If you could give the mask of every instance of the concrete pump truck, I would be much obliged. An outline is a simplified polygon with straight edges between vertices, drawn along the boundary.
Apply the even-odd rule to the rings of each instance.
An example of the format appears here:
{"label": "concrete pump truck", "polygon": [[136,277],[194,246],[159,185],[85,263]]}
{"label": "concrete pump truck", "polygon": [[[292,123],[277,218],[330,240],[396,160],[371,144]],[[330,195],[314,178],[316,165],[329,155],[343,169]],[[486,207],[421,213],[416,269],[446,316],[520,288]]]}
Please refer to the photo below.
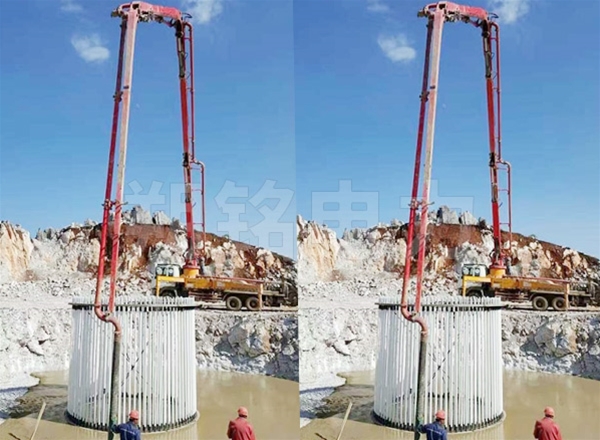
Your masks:
{"label": "concrete pump truck", "polygon": [[[116,86],[114,102],[108,172],[104,205],[97,290],[99,291],[104,273],[104,260],[109,229],[112,225],[111,290],[114,295],[118,262],[125,167],[129,121],[133,63],[136,30],[138,22],[155,22],[165,24],[175,31],[183,139],[183,169],[185,192],[185,206],[187,250],[183,267],[170,264],[157,264],[155,275],[156,285],[154,293],[159,296],[193,296],[199,299],[213,302],[224,301],[228,310],[239,310],[243,307],[252,311],[260,310],[264,306],[297,305],[296,283],[284,280],[270,285],[263,280],[241,278],[208,276],[203,269],[206,259],[205,164],[196,159],[195,146],[194,71],[193,52],[193,27],[189,20],[191,16],[171,7],[165,7],[137,1],[121,5],[111,15],[122,19]],[[201,223],[194,223],[192,192],[199,192],[201,201]],[[112,186],[117,142],[119,145],[116,198],[112,200]],[[194,188],[192,184],[192,171],[198,171],[200,176],[200,188]],[[196,240],[195,225],[200,225],[200,244]],[[114,219],[109,227],[111,213]]]}
{"label": "concrete pump truck", "polygon": [[[428,27],[416,154],[407,241],[407,248],[411,250],[416,226],[417,211],[419,211],[418,251],[417,262],[417,298],[420,294],[426,244],[427,218],[433,151],[442,29],[445,22],[465,22],[481,29],[486,88],[490,177],[491,187],[493,249],[491,253],[491,265],[465,264],[462,269],[460,294],[466,296],[498,296],[505,300],[513,302],[531,302],[535,310],[547,310],[550,306],[556,310],[567,310],[569,306],[586,306],[593,297],[595,285],[590,282],[585,290],[574,289],[571,282],[560,279],[512,276],[506,270],[511,257],[512,229],[511,182],[511,164],[502,158],[500,86],[500,50],[499,27],[494,20],[497,16],[479,8],[442,1],[428,5],[419,12],[418,16],[428,18]],[[500,222],[500,193],[507,195],[507,222]],[[418,199],[423,143],[425,143],[425,159],[423,165],[423,184],[421,201]],[[408,285],[412,257],[408,252],[405,270],[405,285]],[[499,174],[502,170],[507,172],[507,188],[499,189]],[[507,246],[503,246],[502,225],[507,228]]]}

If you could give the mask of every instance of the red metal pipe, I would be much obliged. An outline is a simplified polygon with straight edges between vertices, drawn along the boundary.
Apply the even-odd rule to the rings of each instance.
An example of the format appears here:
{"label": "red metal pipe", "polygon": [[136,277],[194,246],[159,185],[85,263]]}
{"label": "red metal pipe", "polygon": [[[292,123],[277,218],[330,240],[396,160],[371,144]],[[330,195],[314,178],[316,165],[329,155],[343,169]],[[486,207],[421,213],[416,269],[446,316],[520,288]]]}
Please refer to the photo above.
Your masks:
{"label": "red metal pipe", "polygon": [[192,158],[196,160],[195,147],[195,96],[194,98],[195,90],[194,59],[193,34],[193,28],[192,24],[188,22],[183,22],[184,30],[187,30],[189,35],[187,36],[189,47],[189,72],[190,86],[189,90],[190,98],[190,139]]}
{"label": "red metal pipe", "polygon": [[437,105],[437,95],[439,79],[440,52],[442,35],[445,18],[443,9],[438,8],[434,14],[433,18],[431,67],[429,85],[429,100],[426,130],[425,160],[424,167],[420,225],[418,254],[417,265],[417,275],[415,309],[415,313],[420,313],[420,307],[422,291],[422,281],[424,269],[425,252],[427,235],[429,192],[431,177],[435,131],[435,125]]}
{"label": "red metal pipe", "polygon": [[106,251],[106,246],[109,224],[110,213],[112,206],[112,189],[117,131],[119,119],[120,105],[122,94],[121,88],[122,83],[123,58],[125,38],[127,30],[127,22],[122,18],[116,82],[114,98],[112,125],[106,186],[102,227],[101,232],[99,261],[94,306],[94,312],[99,319],[112,323],[118,333],[121,331],[119,322],[112,315],[109,319],[101,310],[101,297],[104,274],[104,262]]}
{"label": "red metal pipe", "polygon": [[122,111],[120,124],[119,145],[119,160],[117,174],[115,206],[115,212],[113,224],[110,291],[109,302],[109,311],[114,313],[114,302],[116,294],[116,282],[119,260],[120,235],[124,190],[124,185],[127,147],[129,123],[131,90],[132,84],[133,64],[135,45],[135,39],[138,21],[137,10],[133,8],[129,10],[127,18],[127,33],[125,45],[126,48],[124,66],[124,72],[122,102]]}
{"label": "red metal pipe", "polygon": [[501,73],[500,64],[500,37],[499,32],[500,32],[498,24],[494,22],[488,22],[489,28],[490,26],[491,38],[494,42],[495,49],[494,53],[495,63],[495,75],[496,107],[497,135],[497,140],[498,160],[502,161],[502,151],[501,108],[501,82],[500,71]]}
{"label": "red metal pipe", "polygon": [[482,41],[485,64],[486,90],[488,125],[489,163],[491,190],[492,220],[494,247],[494,251],[492,255],[492,267],[498,267],[502,265],[500,251],[502,247],[499,214],[499,194],[498,187],[496,139],[495,118],[494,92],[491,44],[489,26],[484,25],[483,29],[483,37]]}
{"label": "red metal pipe", "polygon": [[206,226],[205,203],[205,166],[203,162],[196,160],[193,162],[198,165],[199,165],[201,174],[201,211],[201,225],[202,229],[201,231],[202,243],[200,255],[204,259],[206,255],[205,249],[206,245]]}
{"label": "red metal pipe", "polygon": [[191,153],[190,148],[190,131],[188,109],[188,94],[186,58],[187,58],[185,31],[185,26],[181,22],[177,24],[176,37],[176,41],[179,66],[179,77],[181,108],[181,114],[184,158],[183,163],[185,198],[186,227],[188,243],[188,250],[186,254],[185,267],[192,268],[198,267],[196,259],[196,251],[195,236],[192,207],[192,189],[191,168],[194,158]]}
{"label": "red metal pipe", "polygon": [[407,319],[411,319],[407,309],[407,295],[412,265],[412,257],[413,237],[416,218],[416,211],[419,205],[418,196],[423,139],[425,119],[428,97],[428,90],[429,68],[430,52],[433,24],[433,19],[429,18],[427,26],[427,31],[426,46],[422,87],[420,98],[421,102],[420,107],[414,170],[409,219],[406,241],[407,245],[403,278],[401,307],[402,315]]}
{"label": "red metal pipe", "polygon": [[187,39],[189,46],[189,77],[190,85],[189,90],[190,118],[189,122],[190,128],[190,142],[192,159],[195,164],[199,165],[201,174],[201,212],[202,242],[200,252],[201,258],[205,258],[206,248],[206,226],[205,203],[205,164],[196,158],[195,141],[195,85],[194,62],[193,27],[191,23],[187,21],[183,23],[184,28],[188,33]]}
{"label": "red metal pipe", "polygon": [[[427,28],[427,35],[424,68],[418,129],[414,171],[407,240],[407,245],[400,309],[402,316],[407,320],[419,324],[421,331],[418,365],[416,412],[414,431],[415,439],[420,439],[420,427],[423,422],[423,408],[425,397],[425,371],[427,347],[428,329],[426,322],[419,314],[421,310],[420,298],[421,294],[420,288],[422,272],[422,262],[424,245],[423,232],[423,223],[426,232],[427,222],[427,210],[428,182],[431,165],[431,151],[426,151],[426,183],[423,190],[425,198],[421,213],[421,231],[419,239],[419,246],[417,266],[417,289],[415,307],[415,312],[411,314],[408,310],[407,295],[410,278],[412,262],[412,252],[414,228],[416,219],[416,211],[419,205],[418,194],[426,110],[432,111],[427,105],[433,90],[429,87],[431,42],[437,37],[438,25],[433,17],[429,17]],[[434,65],[440,55],[434,51]],[[430,135],[429,124],[428,120],[428,136]],[[434,73],[437,82],[437,72]],[[435,104],[435,95],[432,100]]]}
{"label": "red metal pipe", "polygon": [[511,165],[508,161],[503,160],[499,161],[506,166],[507,176],[507,187],[508,211],[508,223],[509,243],[513,244],[512,243],[512,188]]}
{"label": "red metal pipe", "polygon": [[492,33],[491,37],[494,42],[495,50],[495,80],[496,102],[497,143],[497,159],[498,163],[505,165],[507,173],[507,183],[508,217],[508,225],[509,243],[512,243],[512,187],[511,164],[503,159],[502,150],[502,140],[501,95],[501,70],[500,31],[499,24],[490,21],[489,24]]}

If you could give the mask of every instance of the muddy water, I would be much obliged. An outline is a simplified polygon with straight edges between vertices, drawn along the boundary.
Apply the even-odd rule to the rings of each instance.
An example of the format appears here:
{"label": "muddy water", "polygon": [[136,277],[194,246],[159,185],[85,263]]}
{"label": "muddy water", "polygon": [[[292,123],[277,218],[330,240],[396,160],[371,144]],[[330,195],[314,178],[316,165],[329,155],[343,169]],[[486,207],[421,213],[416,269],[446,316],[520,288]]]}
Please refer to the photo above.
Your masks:
{"label": "muddy water", "polygon": [[[556,421],[560,426],[564,440],[596,440],[600,438],[600,381],[567,376],[528,372],[506,371],[504,375],[504,407],[506,416],[503,422],[490,428],[472,433],[452,434],[449,438],[469,440],[509,440],[532,439],[532,433],[535,420],[541,417],[544,406],[553,406],[557,414]],[[315,420],[301,430],[301,439],[336,439],[341,427],[343,417],[349,401],[353,402],[350,418],[343,431],[343,440],[385,440],[389,439],[406,440],[412,439],[414,434],[374,425],[369,416],[373,406],[373,394],[374,372],[359,372],[346,375],[347,384],[328,397],[324,406],[320,411],[320,417],[327,417]]]}
{"label": "muddy water", "polygon": [[[299,388],[296,382],[262,376],[231,373],[207,372],[199,372],[197,378],[199,419],[193,425],[165,433],[143,434],[143,438],[158,440],[191,440],[195,439],[210,440],[225,439],[228,421],[236,416],[236,411],[239,406],[246,406],[250,414],[249,420],[254,427],[257,437],[262,440],[290,440],[299,438]],[[40,379],[40,384],[29,391],[8,420],[0,426],[0,440],[29,440],[34,428],[42,400],[47,404],[42,421],[34,440],[105,440],[107,436],[106,432],[95,431],[70,425],[65,421],[64,414],[67,402],[67,389],[68,377],[67,372],[54,372],[37,375]]]}

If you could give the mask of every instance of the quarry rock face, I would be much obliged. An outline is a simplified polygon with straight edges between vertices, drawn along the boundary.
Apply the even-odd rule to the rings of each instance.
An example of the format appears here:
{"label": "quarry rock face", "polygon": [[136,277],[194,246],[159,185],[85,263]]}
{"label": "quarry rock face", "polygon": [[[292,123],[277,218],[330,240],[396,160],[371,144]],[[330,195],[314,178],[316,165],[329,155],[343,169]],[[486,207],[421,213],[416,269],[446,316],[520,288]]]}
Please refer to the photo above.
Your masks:
{"label": "quarry rock face", "polygon": [[298,381],[298,321],[288,313],[273,313],[268,316],[258,318],[244,314],[224,312],[212,313],[198,311],[196,321],[197,359],[199,368],[224,371],[234,371],[272,375]]}
{"label": "quarry rock face", "polygon": [[[34,239],[22,227],[6,222],[0,223],[0,402],[7,395],[3,390],[32,385],[31,372],[67,369],[69,364],[71,320],[69,300],[73,297],[94,293],[100,246],[100,225],[87,220],[83,225],[73,224],[60,230],[50,229],[38,230]],[[196,315],[197,365],[202,368],[270,375],[294,380],[298,379],[298,334],[296,313],[282,308],[282,312],[237,313],[197,310]],[[182,225],[160,212],[151,215],[140,207],[134,207],[132,211],[124,212],[119,260],[120,273],[117,282],[117,295],[147,295],[153,292],[152,275],[157,264],[164,263],[182,264],[187,241]],[[273,252],[207,233],[206,249],[207,267],[211,274],[252,278],[261,278],[276,282],[296,283],[296,261]],[[104,295],[108,290],[108,278],[103,283]],[[201,233],[196,233],[196,241],[201,246]]]}
{"label": "quarry rock face", "polygon": [[0,281],[11,279],[15,276],[20,277],[25,276],[26,269],[34,248],[32,241],[28,232],[22,228],[3,221],[0,225]]}
{"label": "quarry rock face", "polygon": [[504,313],[502,338],[505,353],[504,358],[505,366],[517,369],[573,374],[600,380],[600,313],[570,313],[558,315],[550,313],[527,314],[515,311],[508,313]]}
{"label": "quarry rock face", "polygon": [[310,221],[306,222],[299,215],[297,219],[298,233],[298,262],[299,260],[298,270],[300,279],[305,280],[322,279],[328,277],[334,269],[340,249],[340,245],[337,240],[334,232],[315,223]]}
{"label": "quarry rock face", "polygon": [[[298,266],[304,272],[299,279],[300,305],[299,315],[300,347],[300,380],[304,387],[333,386],[338,383],[334,373],[375,369],[378,340],[377,300],[381,297],[398,295],[401,291],[406,252],[416,255],[417,246],[408,251],[406,244],[407,226],[397,222],[387,225],[380,224],[371,228],[346,230],[340,238],[325,226],[298,218]],[[600,380],[600,312],[555,314],[529,311],[502,311],[503,363],[508,368],[577,375]],[[429,214],[423,295],[457,295],[462,265],[466,263],[490,264],[490,254],[493,248],[492,233],[484,219],[478,219],[466,212],[459,216],[445,208]],[[563,247],[514,233],[510,241],[508,234],[503,234],[505,248],[511,250],[511,273],[516,275],[567,278],[575,281],[600,278],[600,265],[597,259]],[[415,280],[411,273],[409,292],[409,302],[414,290]]]}
{"label": "quarry rock face", "polygon": [[[81,272],[95,274],[98,268],[100,244],[100,226],[87,221],[87,225],[74,224],[59,231],[51,229],[39,230],[33,240],[25,229],[2,221],[0,228],[0,282],[21,281],[46,278],[54,271],[65,273]],[[183,263],[183,255],[187,248],[186,231],[160,211],[152,215],[139,206],[134,206],[131,211],[124,212],[119,260],[119,269],[127,275],[145,276],[148,270],[151,274],[158,263]],[[238,277],[255,278],[265,278],[276,281],[282,278],[293,278],[296,270],[294,261],[289,258],[239,242],[233,241],[207,233],[206,251],[208,258],[206,263],[213,275],[222,275],[226,272]],[[196,243],[201,247],[201,233],[196,233]],[[107,244],[110,250],[110,237]]]}
{"label": "quarry rock face", "polygon": [[[398,224],[380,225],[366,229],[353,229],[344,232],[340,239],[335,232],[322,225],[298,217],[298,264],[301,269],[300,282],[328,281],[351,278],[363,274],[374,274],[384,272],[402,274],[406,252],[407,225]],[[461,264],[468,263],[490,264],[490,254],[493,248],[493,233],[468,211],[458,215],[446,207],[440,207],[435,218],[437,222],[428,225],[426,265],[427,272],[451,277],[450,272],[460,273]],[[510,242],[507,233],[503,233],[504,245],[511,255],[512,275],[583,279],[590,277],[600,279],[600,263],[597,259],[563,247],[514,233]],[[416,256],[417,243],[411,253]]]}
{"label": "quarry rock face", "polygon": [[[557,316],[551,313],[536,313],[516,311],[502,311],[502,338],[504,368],[562,374],[571,374],[593,379],[600,380],[600,317],[598,313],[568,313]],[[300,382],[318,382],[320,377],[340,372],[371,370],[375,368],[378,346],[378,310],[374,307],[353,309],[315,308],[299,310],[300,348]],[[322,326],[323,321],[330,324]]]}

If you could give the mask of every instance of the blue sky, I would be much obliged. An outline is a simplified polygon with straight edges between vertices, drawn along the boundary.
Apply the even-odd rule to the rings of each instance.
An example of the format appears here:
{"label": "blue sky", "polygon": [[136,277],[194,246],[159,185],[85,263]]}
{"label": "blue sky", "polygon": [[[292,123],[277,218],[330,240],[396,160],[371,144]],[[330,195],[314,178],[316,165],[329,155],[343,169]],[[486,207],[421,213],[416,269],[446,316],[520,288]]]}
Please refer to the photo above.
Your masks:
{"label": "blue sky", "polygon": [[[385,223],[396,217],[406,222],[412,181],[426,30],[426,20],[415,15],[424,2],[348,1],[325,2],[301,0],[294,4],[296,109],[297,193],[299,214],[333,224],[339,213],[341,230],[365,214],[347,210],[356,195],[338,196],[339,180],[351,181],[353,191],[364,192],[362,201],[376,202],[376,216]],[[503,156],[513,164],[513,230],[600,256],[600,233],[599,38],[597,25],[598,3],[587,1],[572,3],[555,1],[495,2],[491,5],[504,20],[502,24]],[[436,180],[437,192],[432,191],[434,208],[443,204],[474,211],[476,216],[491,218],[485,97],[480,32],[471,26],[456,22],[444,28],[432,179]],[[345,213],[318,212],[315,200],[346,203]],[[336,209],[334,203],[325,209]]]}
{"label": "blue sky", "polygon": [[[90,218],[100,221],[105,183],[120,28],[119,19],[110,17],[111,10],[120,3],[115,1],[1,1],[2,17],[27,17],[27,32],[19,20],[7,20],[1,27],[1,217],[23,225],[34,233],[38,227],[61,227]],[[289,255],[293,254],[295,214],[294,83],[292,2],[281,1],[225,2],[177,2],[173,3],[194,15],[195,45],[197,157],[206,163],[208,229]],[[173,30],[164,25],[143,23],[138,28],[135,56],[126,180],[126,200],[153,210],[164,209],[174,218],[181,214],[182,152],[177,62]],[[221,211],[215,199],[228,180],[239,189],[227,192]],[[259,197],[267,200],[251,199],[266,185]],[[268,237],[280,225],[279,235]],[[256,209],[267,209],[266,218]],[[272,199],[281,195],[283,202]]]}
{"label": "blue sky", "polygon": [[[334,215],[313,209],[313,202],[375,202],[375,214],[364,217],[368,223],[407,218],[406,197],[410,194],[426,23],[415,14],[426,2],[370,0],[208,0],[203,2],[174,0],[169,4],[193,13],[195,26],[197,156],[207,164],[208,229],[292,255],[294,213],[333,225]],[[2,17],[27,16],[29,27],[24,33],[20,21],[4,20],[0,32],[0,149],[0,218],[19,223],[35,233],[38,227],[60,227],[89,218],[100,220],[105,179],[120,23],[109,14],[119,1],[2,0]],[[502,22],[503,151],[513,166],[513,230],[600,256],[599,36],[596,22],[598,3],[582,0],[583,8],[552,0],[476,2],[499,12]],[[433,175],[436,185],[433,202],[473,211],[476,216],[490,217],[485,101],[480,35],[476,28],[459,23],[447,25],[444,32]],[[172,30],[161,24],[140,24],[136,50],[126,182],[127,200],[153,210],[163,209],[173,216],[180,215],[181,149],[177,71]],[[340,212],[338,232],[362,216],[360,212]],[[363,199],[338,194],[340,182],[363,194]],[[246,210],[240,219],[248,225],[235,223],[236,209]],[[220,190],[234,184],[241,188],[239,194]],[[266,235],[280,227],[280,234],[268,240]],[[219,206],[215,200],[219,193],[227,202]],[[273,215],[279,196],[285,199]]]}

